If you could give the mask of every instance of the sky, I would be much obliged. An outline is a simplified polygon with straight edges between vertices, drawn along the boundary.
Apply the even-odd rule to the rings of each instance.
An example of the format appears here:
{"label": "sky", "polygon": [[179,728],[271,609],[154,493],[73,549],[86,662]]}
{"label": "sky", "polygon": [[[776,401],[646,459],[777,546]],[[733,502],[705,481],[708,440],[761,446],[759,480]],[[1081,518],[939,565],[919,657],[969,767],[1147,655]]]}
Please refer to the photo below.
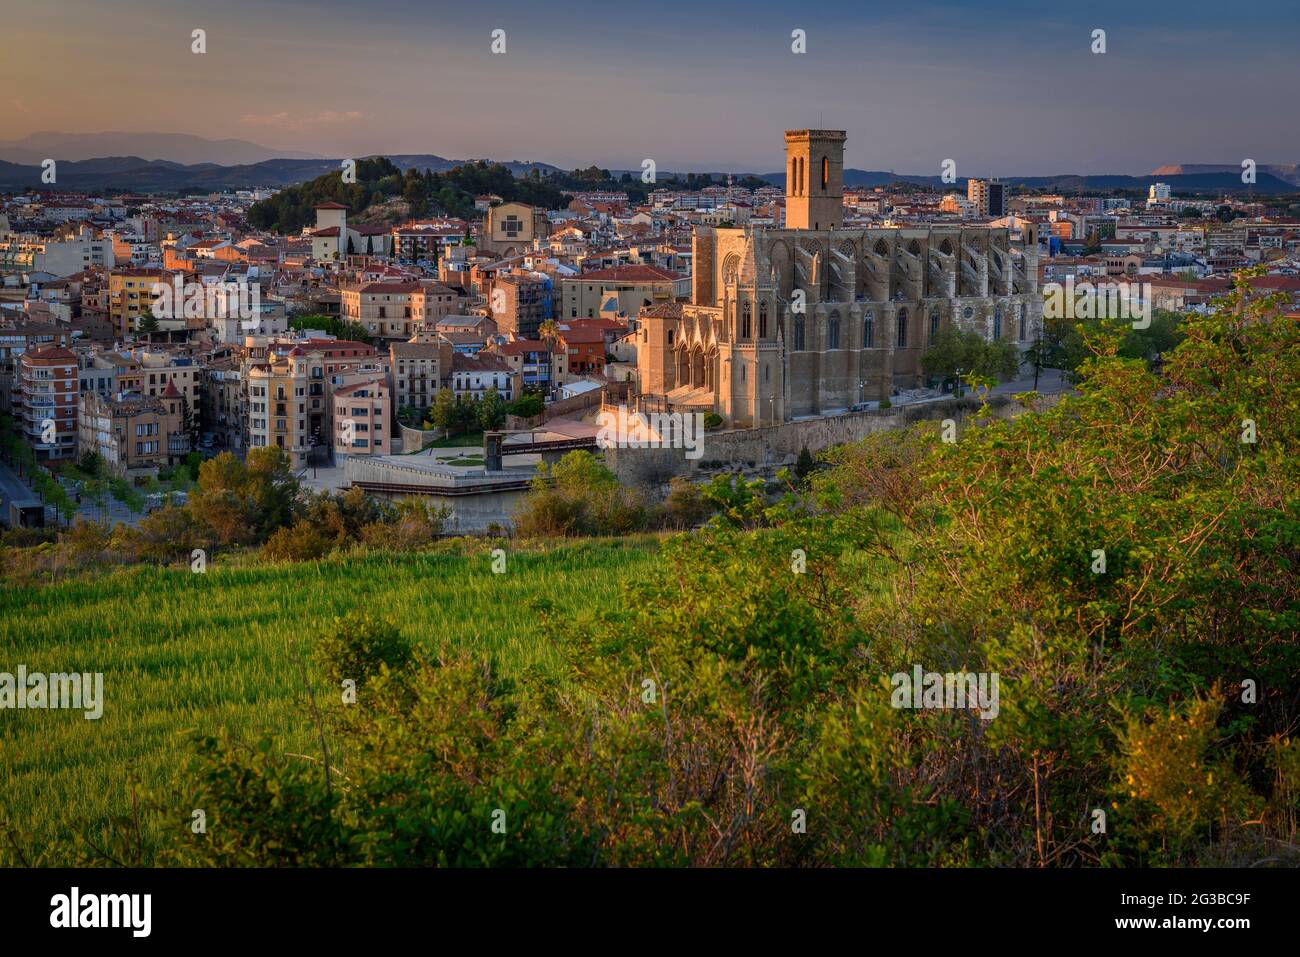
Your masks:
{"label": "sky", "polygon": [[[785,128],[821,127],[847,130],[846,166],[936,176],[945,158],[955,160],[957,176],[1146,173],[1164,163],[1300,163],[1300,123],[1295,98],[1300,82],[1300,4],[1297,0],[1097,0],[1069,4],[1059,0],[698,2],[623,0],[601,3],[408,0],[42,0],[0,17],[0,140],[44,130],[173,132],[243,140],[331,157],[418,153],[638,169],[648,157],[662,170],[780,171]],[[207,53],[192,53],[192,30],[206,30]],[[492,30],[505,30],[505,53],[492,53]],[[1092,53],[1096,29],[1105,30],[1106,53]],[[806,35],[806,53],[792,53],[794,30]]]}

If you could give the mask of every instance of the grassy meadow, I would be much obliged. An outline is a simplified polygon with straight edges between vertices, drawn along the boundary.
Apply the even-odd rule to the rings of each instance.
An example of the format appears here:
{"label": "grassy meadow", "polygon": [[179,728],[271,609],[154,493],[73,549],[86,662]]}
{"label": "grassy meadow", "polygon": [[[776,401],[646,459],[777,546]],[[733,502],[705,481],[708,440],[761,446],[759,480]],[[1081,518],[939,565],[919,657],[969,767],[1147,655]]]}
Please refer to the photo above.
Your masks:
{"label": "grassy meadow", "polygon": [[[492,573],[489,542],[470,545],[460,551],[348,556],[298,564],[211,563],[206,573],[146,566],[36,586],[0,585],[0,672],[94,672],[104,672],[104,716],[87,721],[80,711],[0,710],[0,863],[64,864],[72,839],[129,810],[131,775],[147,787],[162,784],[188,758],[187,732],[228,729],[243,740],[255,740],[263,731],[285,736],[287,745],[315,752],[304,684],[296,661],[349,610],[392,618],[412,644],[432,652],[453,645],[492,654],[507,673],[529,667],[554,668],[560,657],[539,633],[533,602],[548,598],[559,614],[581,619],[618,600],[621,584],[658,563],[658,539],[645,537],[565,543],[509,552],[505,574]],[[308,668],[318,692],[323,690],[314,668]]]}

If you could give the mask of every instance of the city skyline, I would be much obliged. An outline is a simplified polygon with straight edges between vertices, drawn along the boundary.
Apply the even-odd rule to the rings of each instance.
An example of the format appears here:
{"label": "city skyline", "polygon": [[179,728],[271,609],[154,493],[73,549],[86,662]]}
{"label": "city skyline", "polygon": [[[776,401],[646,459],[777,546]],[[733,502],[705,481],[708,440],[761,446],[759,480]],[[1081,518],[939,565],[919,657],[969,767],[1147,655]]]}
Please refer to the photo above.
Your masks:
{"label": "city skyline", "polygon": [[[1215,23],[1222,12],[1206,2],[1149,4],[1139,11],[1111,1],[1077,11],[1044,11],[1022,0],[999,0],[975,10],[962,3],[925,4],[887,13],[832,2],[810,12],[764,3],[700,11],[663,3],[651,14],[604,10],[598,23],[579,6],[503,4],[486,13],[390,0],[358,9],[339,3],[305,5],[297,0],[267,4],[123,3],[110,8],[69,0],[52,8],[32,8],[7,28],[13,80],[0,106],[0,128],[10,141],[44,130],[165,132],[257,142],[279,151],[335,156],[418,153],[635,169],[651,158],[661,169],[772,172],[782,167],[767,131],[774,127],[847,129],[847,167],[934,176],[945,158],[956,160],[958,175],[1148,174],[1163,164],[1293,163],[1300,159],[1300,132],[1272,121],[1286,110],[1288,55],[1300,31],[1284,3],[1265,2],[1234,10],[1231,25]],[[53,46],[82,67],[51,76],[41,67]],[[206,30],[206,54],[191,53],[192,30]],[[1091,53],[1093,29],[1106,29],[1106,53]],[[85,28],[75,37],[58,32],[72,13]],[[806,31],[806,54],[790,52],[795,29]],[[505,53],[490,52],[495,29],[505,30]]]}

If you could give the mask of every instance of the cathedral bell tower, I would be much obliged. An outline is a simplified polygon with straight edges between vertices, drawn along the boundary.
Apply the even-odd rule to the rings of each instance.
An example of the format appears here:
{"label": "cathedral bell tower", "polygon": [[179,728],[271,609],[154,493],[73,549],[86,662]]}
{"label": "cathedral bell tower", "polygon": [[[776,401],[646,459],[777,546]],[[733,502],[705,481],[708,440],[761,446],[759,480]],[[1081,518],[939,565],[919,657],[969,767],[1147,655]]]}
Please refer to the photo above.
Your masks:
{"label": "cathedral bell tower", "polygon": [[843,156],[846,131],[809,129],[785,131],[786,155],[786,178],[785,225],[787,229],[823,230],[843,227]]}

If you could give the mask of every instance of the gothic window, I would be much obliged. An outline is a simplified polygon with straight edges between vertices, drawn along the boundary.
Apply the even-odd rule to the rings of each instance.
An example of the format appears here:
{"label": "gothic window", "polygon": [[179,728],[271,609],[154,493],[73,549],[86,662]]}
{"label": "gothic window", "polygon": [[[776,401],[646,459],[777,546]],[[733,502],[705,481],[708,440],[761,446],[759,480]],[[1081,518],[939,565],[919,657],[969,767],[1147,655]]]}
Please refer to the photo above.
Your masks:
{"label": "gothic window", "polygon": [[762,302],[759,307],[759,338],[766,339],[768,335],[768,315],[767,302]]}
{"label": "gothic window", "polygon": [[837,314],[833,314],[830,319],[828,325],[828,349],[833,350],[839,349],[840,320]]}
{"label": "gothic window", "polygon": [[821,188],[823,192],[828,188],[829,176],[829,160],[827,157],[823,157],[822,161],[821,178]]}
{"label": "gothic window", "polygon": [[751,338],[751,303],[745,302],[742,308],[742,338],[747,340]]}
{"label": "gothic window", "polygon": [[997,340],[1001,339],[1002,333],[1002,324],[1003,314],[1001,304],[995,308],[995,313],[993,329],[993,339]]}
{"label": "gothic window", "polygon": [[932,307],[930,314],[930,322],[929,333],[930,341],[933,342],[938,332],[940,323],[940,315],[938,307]]}
{"label": "gothic window", "polygon": [[792,157],[790,163],[789,185],[788,192],[792,195],[797,194],[797,185],[798,181],[797,174],[798,170],[797,159]]}
{"label": "gothic window", "polygon": [[794,351],[804,351],[806,347],[805,344],[805,317],[799,316],[795,319],[794,328]]}
{"label": "gothic window", "polygon": [[1024,342],[1027,338],[1027,318],[1025,313],[1023,303],[1017,307],[1019,326],[1019,340]]}
{"label": "gothic window", "polygon": [[897,317],[897,348],[907,348],[907,329],[908,313],[906,308],[899,310]]}
{"label": "gothic window", "polygon": [[864,313],[863,324],[863,348],[874,348],[874,311],[869,309]]}

